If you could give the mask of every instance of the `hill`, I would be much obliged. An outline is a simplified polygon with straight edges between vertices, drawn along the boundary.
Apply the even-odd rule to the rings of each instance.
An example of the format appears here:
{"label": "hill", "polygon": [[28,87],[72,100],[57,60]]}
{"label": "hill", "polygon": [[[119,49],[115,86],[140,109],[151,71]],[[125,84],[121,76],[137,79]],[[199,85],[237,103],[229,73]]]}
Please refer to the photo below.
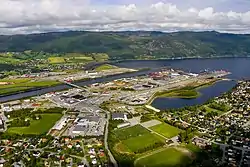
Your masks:
{"label": "hill", "polygon": [[57,53],[108,53],[110,60],[139,59],[151,59],[189,57],[211,57],[234,56],[246,56],[250,55],[250,35],[230,34],[214,32],[180,32],[170,33],[137,31],[133,32],[86,32],[71,31],[67,32],[58,32],[24,35],[0,36],[0,52],[21,52],[29,50],[38,52]]}

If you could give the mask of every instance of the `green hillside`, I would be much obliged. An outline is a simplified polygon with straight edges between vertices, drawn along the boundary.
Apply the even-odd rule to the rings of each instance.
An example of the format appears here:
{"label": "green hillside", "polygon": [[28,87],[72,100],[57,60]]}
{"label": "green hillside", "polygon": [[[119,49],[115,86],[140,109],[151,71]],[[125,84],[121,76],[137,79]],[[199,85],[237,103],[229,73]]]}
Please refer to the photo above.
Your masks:
{"label": "green hillside", "polygon": [[113,60],[136,59],[153,59],[166,58],[189,57],[210,57],[233,56],[246,56],[250,54],[250,35],[228,34],[224,34],[216,32],[180,32],[172,33],[150,32],[137,31],[135,32],[75,32],[72,31],[68,32],[47,33],[41,34],[21,35],[5,36],[0,36],[0,52],[5,52],[9,51],[22,52],[27,50],[31,50],[37,52],[42,55],[41,53],[85,53],[83,54],[92,53],[105,53],[109,55],[109,59]]}

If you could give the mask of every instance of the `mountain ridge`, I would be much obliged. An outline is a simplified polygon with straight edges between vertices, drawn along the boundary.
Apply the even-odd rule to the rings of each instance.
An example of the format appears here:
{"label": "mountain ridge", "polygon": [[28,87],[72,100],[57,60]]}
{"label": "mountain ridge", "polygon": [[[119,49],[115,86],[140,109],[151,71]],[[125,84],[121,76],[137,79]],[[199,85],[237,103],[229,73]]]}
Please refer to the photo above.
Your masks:
{"label": "mountain ridge", "polygon": [[65,32],[53,32],[37,34],[19,35],[0,35],[0,52],[22,52],[27,50],[48,52],[49,53],[107,53],[110,57],[111,60],[143,59],[185,58],[206,58],[230,56],[238,56],[242,57],[250,55],[250,34],[239,34],[221,33],[214,31],[207,31],[199,32],[185,31],[168,33],[157,31],[121,31],[117,32],[113,31],[100,32],[80,31],[69,31]]}

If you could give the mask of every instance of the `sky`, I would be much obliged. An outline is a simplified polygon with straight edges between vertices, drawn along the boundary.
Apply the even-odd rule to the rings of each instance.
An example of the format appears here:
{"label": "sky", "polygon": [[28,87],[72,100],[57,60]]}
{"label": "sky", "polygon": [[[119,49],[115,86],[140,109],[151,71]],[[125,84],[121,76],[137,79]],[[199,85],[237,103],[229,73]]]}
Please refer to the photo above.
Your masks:
{"label": "sky", "polygon": [[0,11],[0,34],[6,35],[17,34],[25,34],[58,31],[78,30],[93,31],[125,31],[129,30],[134,31],[138,30],[171,32],[176,31],[209,31],[213,30],[221,32],[246,34],[244,33],[250,33],[250,0],[1,0]]}

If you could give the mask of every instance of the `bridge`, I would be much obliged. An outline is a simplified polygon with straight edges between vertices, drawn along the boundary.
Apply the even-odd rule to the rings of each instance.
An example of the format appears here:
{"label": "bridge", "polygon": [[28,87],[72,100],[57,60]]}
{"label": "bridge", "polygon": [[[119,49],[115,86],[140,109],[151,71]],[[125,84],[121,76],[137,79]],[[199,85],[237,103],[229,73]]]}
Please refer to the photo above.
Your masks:
{"label": "bridge", "polygon": [[72,87],[80,89],[88,92],[88,90],[83,87],[77,85],[70,82],[68,82],[64,80],[60,80],[60,82],[64,83]]}

